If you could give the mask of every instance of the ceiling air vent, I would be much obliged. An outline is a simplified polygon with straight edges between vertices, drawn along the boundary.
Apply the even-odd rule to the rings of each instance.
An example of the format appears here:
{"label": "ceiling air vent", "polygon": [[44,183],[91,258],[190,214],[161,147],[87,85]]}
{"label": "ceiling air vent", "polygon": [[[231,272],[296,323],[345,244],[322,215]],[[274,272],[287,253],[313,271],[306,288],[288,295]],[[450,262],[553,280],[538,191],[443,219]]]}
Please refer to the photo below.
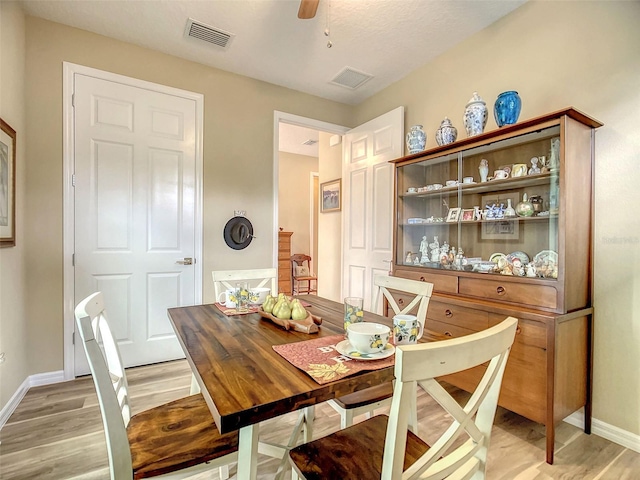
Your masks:
{"label": "ceiling air vent", "polygon": [[337,74],[329,83],[341,86],[352,89],[356,89],[371,79],[374,76],[356,70],[350,67],[345,67],[342,71]]}
{"label": "ceiling air vent", "polygon": [[221,30],[189,18],[186,27],[185,36],[195,38],[215,45],[222,48],[227,49],[235,36],[234,34]]}
{"label": "ceiling air vent", "polygon": [[303,142],[302,141],[302,145],[310,146],[315,144],[319,142],[317,140],[309,139]]}

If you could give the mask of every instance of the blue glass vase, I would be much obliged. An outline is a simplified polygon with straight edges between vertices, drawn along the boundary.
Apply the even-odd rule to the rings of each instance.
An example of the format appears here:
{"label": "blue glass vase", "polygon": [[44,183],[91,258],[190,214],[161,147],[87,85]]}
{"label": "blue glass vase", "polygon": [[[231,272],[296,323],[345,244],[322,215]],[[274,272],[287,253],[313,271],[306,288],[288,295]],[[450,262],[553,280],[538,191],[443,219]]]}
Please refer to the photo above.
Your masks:
{"label": "blue glass vase", "polygon": [[498,95],[497,99],[494,105],[494,115],[498,127],[501,127],[505,125],[514,124],[517,122],[521,109],[521,99],[516,91],[507,91]]}

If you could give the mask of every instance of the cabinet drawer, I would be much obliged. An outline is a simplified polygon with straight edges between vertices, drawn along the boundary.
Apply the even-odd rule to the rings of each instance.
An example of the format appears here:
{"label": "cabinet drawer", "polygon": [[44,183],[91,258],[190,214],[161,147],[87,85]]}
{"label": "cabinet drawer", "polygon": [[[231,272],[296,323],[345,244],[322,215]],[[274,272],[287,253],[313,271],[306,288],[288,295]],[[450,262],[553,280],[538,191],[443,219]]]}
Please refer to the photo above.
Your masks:
{"label": "cabinet drawer", "polygon": [[278,281],[282,281],[284,280],[289,281],[291,278],[291,272],[287,269],[278,268]]}
{"label": "cabinet drawer", "polygon": [[438,336],[442,337],[455,338],[465,336],[471,334],[476,333],[476,331],[466,328],[455,325],[450,324],[427,318],[425,325],[425,329],[429,330],[433,332]]}
{"label": "cabinet drawer", "polygon": [[467,329],[473,332],[486,329],[489,325],[488,313],[483,311],[465,307],[458,306],[436,301],[432,299],[429,304],[427,315],[428,319],[446,323]]}
{"label": "cabinet drawer", "polygon": [[458,277],[456,276],[434,274],[420,271],[399,270],[393,273],[396,276],[409,279],[433,283],[434,287],[434,292],[451,293],[457,293],[458,287]]}
{"label": "cabinet drawer", "polygon": [[[514,342],[515,344],[524,345],[528,345],[542,349],[546,349],[547,342],[546,337],[547,333],[545,324],[541,322],[531,321],[532,320],[519,319]],[[493,326],[498,324],[504,320],[506,316],[495,314],[490,314],[489,326]],[[517,318],[517,314],[515,313],[510,315]]]}
{"label": "cabinet drawer", "polygon": [[519,339],[523,335],[516,335],[516,340],[511,350],[504,375],[499,402],[501,406],[526,417],[539,423],[546,423],[545,413],[547,394],[547,359],[546,350],[534,346],[521,343]]}
{"label": "cabinet drawer", "polygon": [[482,280],[469,278],[460,278],[459,289],[459,293],[492,300],[505,301],[549,308],[557,308],[557,290],[553,287],[545,285],[536,285],[512,282],[508,281],[497,281],[486,279]]}

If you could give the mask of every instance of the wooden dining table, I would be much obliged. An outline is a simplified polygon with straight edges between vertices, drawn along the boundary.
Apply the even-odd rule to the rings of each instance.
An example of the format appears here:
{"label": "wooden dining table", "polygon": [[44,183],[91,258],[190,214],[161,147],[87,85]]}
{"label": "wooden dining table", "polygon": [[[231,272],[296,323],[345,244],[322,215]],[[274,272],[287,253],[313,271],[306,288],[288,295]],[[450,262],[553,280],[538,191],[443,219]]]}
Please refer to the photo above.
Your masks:
{"label": "wooden dining table", "polygon": [[[308,311],[323,319],[318,332],[310,334],[284,329],[255,313],[227,316],[213,304],[168,308],[168,314],[193,372],[194,378],[210,409],[215,422],[221,433],[239,430],[239,445],[237,479],[256,479],[259,429],[260,422],[366,388],[382,384],[395,378],[393,366],[376,370],[362,371],[330,383],[320,384],[274,351],[273,346],[344,333],[343,324],[344,304],[310,295],[299,297],[309,305]],[[365,320],[392,325],[391,319],[365,311]]]}

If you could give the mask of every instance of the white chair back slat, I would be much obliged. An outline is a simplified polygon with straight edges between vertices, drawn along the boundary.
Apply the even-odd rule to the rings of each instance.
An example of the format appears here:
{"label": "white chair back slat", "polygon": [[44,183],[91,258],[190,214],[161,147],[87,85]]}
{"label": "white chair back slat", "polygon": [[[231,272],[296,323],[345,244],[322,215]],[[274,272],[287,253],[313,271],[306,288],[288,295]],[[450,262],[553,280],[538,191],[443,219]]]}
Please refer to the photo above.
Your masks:
{"label": "white chair back slat", "polygon": [[235,282],[247,281],[251,287],[257,288],[266,286],[271,289],[271,295],[275,297],[278,293],[277,286],[277,268],[267,268],[265,269],[233,270],[223,271],[212,271],[212,277],[214,284],[214,294],[217,300],[220,294],[224,291],[230,289],[235,289]]}
{"label": "white chair back slat", "polygon": [[[96,389],[105,432],[111,474],[111,478],[122,479],[132,479],[133,473],[130,449],[126,428],[130,420],[131,412],[129,404],[128,384],[116,342],[110,330],[104,309],[104,300],[101,292],[97,292],[83,300],[75,309],[76,320]],[[102,350],[98,342],[99,337],[102,342]]]}
{"label": "white chair back slat", "polygon": [[[487,453],[502,379],[511,346],[515,337],[517,319],[509,317],[498,325],[481,332],[450,340],[397,347],[395,370],[396,381],[386,436],[383,463],[383,480],[410,479],[437,480],[447,478],[484,478]],[[409,408],[416,382],[451,416],[451,424],[425,454],[407,470],[403,472]],[[478,385],[463,407],[434,379],[486,363],[490,362]],[[469,438],[461,445],[452,449],[457,439],[464,434]]]}
{"label": "white chair back slat", "polygon": [[[417,305],[418,309],[416,315],[424,329],[429,302],[433,291],[433,284],[431,283],[397,277],[381,275],[374,276],[374,285],[378,287],[379,293],[375,295],[373,309],[374,313],[378,311],[378,301],[381,296],[386,298],[395,315],[402,314],[406,314],[412,311]],[[393,296],[391,290],[395,290],[407,294],[412,294],[416,296],[404,307],[400,307]]]}

